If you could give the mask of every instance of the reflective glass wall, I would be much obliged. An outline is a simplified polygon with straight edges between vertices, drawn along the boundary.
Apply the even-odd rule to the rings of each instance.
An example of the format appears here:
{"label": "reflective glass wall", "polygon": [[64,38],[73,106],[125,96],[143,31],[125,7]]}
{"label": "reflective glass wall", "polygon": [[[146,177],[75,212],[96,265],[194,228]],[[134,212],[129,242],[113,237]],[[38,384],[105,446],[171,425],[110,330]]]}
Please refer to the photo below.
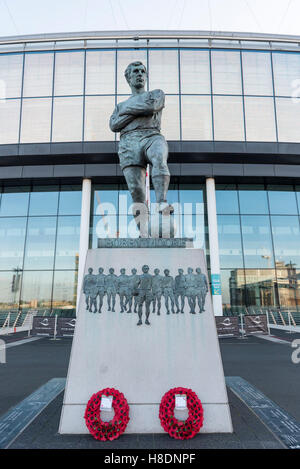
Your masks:
{"label": "reflective glass wall", "polygon": [[[121,238],[135,238],[139,236],[135,221],[132,214],[132,200],[125,184],[93,184],[91,224],[90,235],[90,247],[97,248],[97,239],[102,237]],[[178,182],[174,182],[170,184],[168,194],[168,202],[174,206],[175,237],[185,237],[193,239],[194,247],[205,249],[208,255],[208,245],[207,241],[208,237],[206,208],[205,195],[205,185],[201,184],[189,184]],[[155,197],[154,192],[151,188],[150,195],[151,206],[150,213],[150,221],[155,217]]]}
{"label": "reflective glass wall", "polygon": [[16,187],[8,186],[2,187],[0,198],[0,311],[37,311],[41,314],[53,312],[65,316],[75,316],[80,223],[81,199],[81,186],[71,185],[33,185]]}
{"label": "reflective glass wall", "polygon": [[110,131],[108,121],[116,103],[129,97],[130,90],[124,76],[124,70],[130,62],[141,59],[147,66],[149,75],[148,88],[162,88],[166,94],[166,106],[163,114],[162,131],[168,140],[265,141],[300,142],[298,123],[300,116],[300,93],[299,89],[300,53],[258,50],[188,47],[187,41],[168,40],[164,47],[158,47],[153,41],[140,41],[137,48],[129,40],[127,45],[122,41],[117,49],[115,40],[101,49],[101,42],[89,41],[86,48],[71,49],[72,43],[62,44],[54,50],[49,50],[51,43],[46,50],[32,51],[26,46],[27,52],[0,53],[0,144],[42,142],[111,141],[119,137]]}
{"label": "reflective glass wall", "polygon": [[245,310],[245,305],[250,312],[270,307],[278,307],[282,309],[299,310],[300,306],[300,229],[299,224],[300,186],[284,185],[280,186],[270,185],[243,185],[228,185],[217,185],[217,206],[223,306],[225,312]]}
{"label": "reflective glass wall", "polygon": [[[250,312],[268,308],[279,307],[283,309],[300,310],[300,186],[295,185],[235,184],[217,184],[216,189],[223,305],[225,313],[243,311],[247,308]],[[2,186],[0,197],[0,311],[30,310],[45,314],[52,312],[66,316],[75,315],[81,204],[81,185],[37,185],[23,186]],[[90,247],[96,247],[98,237],[116,237],[139,236],[130,210],[131,198],[125,186],[120,183],[110,184],[93,184],[90,235]],[[209,250],[205,193],[205,184],[185,183],[179,178],[170,183],[169,200],[175,207],[176,237],[192,237],[195,247],[205,249],[209,268]],[[154,194],[151,190],[151,201],[154,202]]]}

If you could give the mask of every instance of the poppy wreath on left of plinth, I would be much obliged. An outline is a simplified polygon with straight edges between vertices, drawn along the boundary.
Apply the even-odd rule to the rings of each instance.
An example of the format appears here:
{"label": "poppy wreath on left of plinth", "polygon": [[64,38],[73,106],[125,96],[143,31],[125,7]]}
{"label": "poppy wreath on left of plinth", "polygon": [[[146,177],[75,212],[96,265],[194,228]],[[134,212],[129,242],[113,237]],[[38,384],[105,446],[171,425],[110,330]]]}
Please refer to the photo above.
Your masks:
{"label": "poppy wreath on left of plinth", "polygon": [[[101,441],[110,441],[119,437],[125,430],[130,419],[129,416],[129,406],[124,395],[114,388],[106,388],[94,394],[93,394],[87,404],[84,416],[87,428],[94,438]],[[105,422],[101,420],[101,416],[100,405],[102,396],[113,396],[112,404],[115,414],[112,420]]]}
{"label": "poppy wreath on left of plinth", "polygon": [[[172,438],[183,440],[193,438],[199,431],[203,424],[204,417],[203,416],[203,410],[201,402],[195,392],[187,388],[178,387],[170,389],[163,397],[160,404],[159,416],[162,427]],[[187,403],[187,408],[189,413],[188,418],[184,421],[179,420],[174,416],[175,402],[175,395],[182,394],[186,395]]]}

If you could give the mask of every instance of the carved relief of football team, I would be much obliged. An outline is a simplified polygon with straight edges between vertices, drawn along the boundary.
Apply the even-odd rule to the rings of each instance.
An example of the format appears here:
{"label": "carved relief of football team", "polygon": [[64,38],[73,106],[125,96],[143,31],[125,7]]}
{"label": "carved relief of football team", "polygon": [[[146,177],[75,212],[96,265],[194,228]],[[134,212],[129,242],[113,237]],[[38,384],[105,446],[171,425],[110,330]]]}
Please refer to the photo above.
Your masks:
{"label": "carved relief of football team", "polygon": [[119,295],[120,305],[120,313],[137,313],[139,318],[137,325],[142,325],[143,307],[145,303],[145,324],[150,325],[149,318],[151,306],[152,306],[152,312],[160,315],[162,298],[164,301],[166,309],[166,314],[170,314],[170,310],[173,314],[184,313],[186,299],[190,309],[189,313],[196,314],[196,308],[200,314],[204,311],[205,301],[206,295],[208,291],[208,284],[206,276],[202,273],[200,268],[195,268],[195,274],[193,268],[189,267],[186,274],[182,268],[178,268],[178,275],[171,277],[169,269],[164,269],[162,276],[159,269],[155,267],[153,276],[149,272],[150,268],[147,264],[142,267],[142,273],[138,274],[136,268],[131,269],[131,274],[127,276],[125,267],[120,269],[120,275],[116,275],[114,268],[111,267],[108,274],[104,274],[104,269],[100,267],[97,274],[93,273],[91,266],[84,278],[83,285],[83,291],[85,295],[86,303],[86,310],[95,313],[101,313],[104,301],[106,295],[108,311],[115,312],[116,296]]}

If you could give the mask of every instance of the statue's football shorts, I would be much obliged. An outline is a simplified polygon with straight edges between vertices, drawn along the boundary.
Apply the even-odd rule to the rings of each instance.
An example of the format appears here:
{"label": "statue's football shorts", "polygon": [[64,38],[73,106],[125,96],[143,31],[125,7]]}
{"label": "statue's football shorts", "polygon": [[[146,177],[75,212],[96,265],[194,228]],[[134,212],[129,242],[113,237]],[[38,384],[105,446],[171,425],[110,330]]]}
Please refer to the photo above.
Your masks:
{"label": "statue's football shorts", "polygon": [[[152,165],[152,176],[163,175],[170,175],[169,170],[167,165],[168,149],[167,143],[163,135],[155,131],[145,129],[147,130],[138,130],[129,132],[122,135],[120,139],[118,151],[121,169],[123,170],[127,167],[132,166],[139,166],[146,168],[148,164]],[[154,142],[156,144],[158,149],[155,155],[155,162],[150,160],[153,158],[148,156],[148,150]]]}

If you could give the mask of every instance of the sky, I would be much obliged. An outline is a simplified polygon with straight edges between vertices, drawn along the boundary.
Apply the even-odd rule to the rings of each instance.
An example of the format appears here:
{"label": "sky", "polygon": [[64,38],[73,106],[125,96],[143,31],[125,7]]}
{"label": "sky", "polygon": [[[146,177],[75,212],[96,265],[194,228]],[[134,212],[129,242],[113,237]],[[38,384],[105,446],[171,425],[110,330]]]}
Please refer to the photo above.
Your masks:
{"label": "sky", "polygon": [[300,35],[300,0],[25,0],[0,0],[0,36],[6,36],[66,32],[122,30],[190,30],[221,31],[244,32]]}

